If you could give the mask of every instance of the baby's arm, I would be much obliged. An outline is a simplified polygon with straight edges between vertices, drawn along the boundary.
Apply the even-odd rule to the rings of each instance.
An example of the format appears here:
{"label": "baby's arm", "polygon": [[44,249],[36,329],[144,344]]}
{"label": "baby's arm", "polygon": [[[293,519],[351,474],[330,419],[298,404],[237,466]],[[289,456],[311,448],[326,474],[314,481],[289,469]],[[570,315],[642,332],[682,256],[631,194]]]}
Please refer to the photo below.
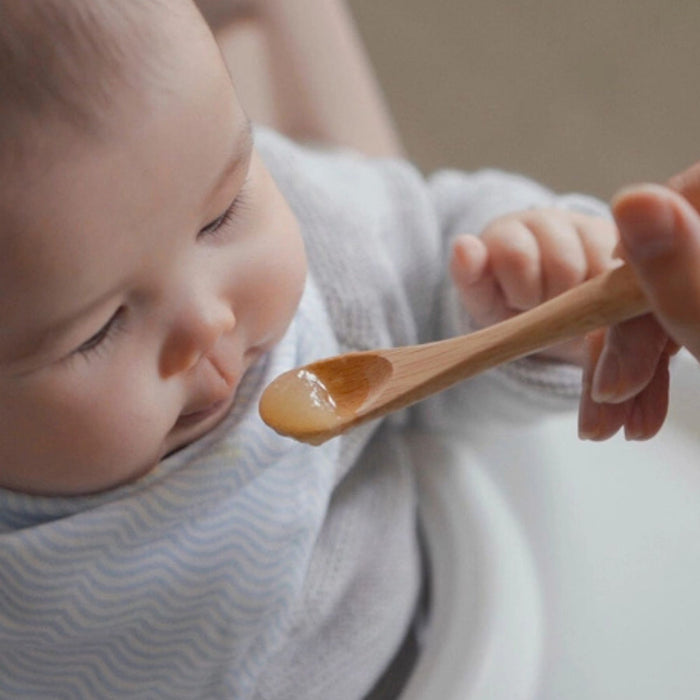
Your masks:
{"label": "baby's arm", "polygon": [[[596,275],[612,266],[617,236],[615,225],[607,219],[567,210],[550,208],[528,210],[498,218],[488,225],[480,236],[462,235],[455,240],[451,264],[451,274],[464,307],[478,326],[489,325],[531,308]],[[583,338],[543,351],[544,356],[581,365],[585,356]]]}

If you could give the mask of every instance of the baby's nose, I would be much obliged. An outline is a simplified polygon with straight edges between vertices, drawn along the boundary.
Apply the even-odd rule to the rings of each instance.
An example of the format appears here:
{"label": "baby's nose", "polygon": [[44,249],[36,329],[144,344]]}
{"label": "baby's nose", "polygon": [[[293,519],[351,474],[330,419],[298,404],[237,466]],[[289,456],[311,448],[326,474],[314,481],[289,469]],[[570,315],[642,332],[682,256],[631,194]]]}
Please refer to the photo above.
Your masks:
{"label": "baby's nose", "polygon": [[159,366],[160,375],[164,378],[188,371],[197,365],[200,360],[210,352],[220,337],[233,329],[237,323],[231,305],[223,299],[217,299],[204,303],[190,303],[178,313],[167,334],[161,352]]}

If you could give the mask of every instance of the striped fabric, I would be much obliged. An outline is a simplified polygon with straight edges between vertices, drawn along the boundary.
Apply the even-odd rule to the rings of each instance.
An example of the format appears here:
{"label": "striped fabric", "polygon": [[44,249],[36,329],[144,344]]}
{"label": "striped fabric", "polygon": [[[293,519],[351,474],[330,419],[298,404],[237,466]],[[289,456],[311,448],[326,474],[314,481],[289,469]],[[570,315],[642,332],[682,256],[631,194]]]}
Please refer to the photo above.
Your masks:
{"label": "striped fabric", "polygon": [[136,483],[104,495],[75,498],[34,498],[5,491],[0,494],[0,698],[91,698],[241,698],[249,696],[264,665],[285,634],[292,602],[298,597],[315,538],[323,520],[334,477],[337,443],[316,450],[275,436],[257,418],[257,399],[261,386],[282,371],[335,350],[331,333],[307,328],[305,319],[319,316],[317,293],[309,286],[296,322],[265,365],[254,369],[241,386],[234,413],[210,435],[163,462],[156,471]]}

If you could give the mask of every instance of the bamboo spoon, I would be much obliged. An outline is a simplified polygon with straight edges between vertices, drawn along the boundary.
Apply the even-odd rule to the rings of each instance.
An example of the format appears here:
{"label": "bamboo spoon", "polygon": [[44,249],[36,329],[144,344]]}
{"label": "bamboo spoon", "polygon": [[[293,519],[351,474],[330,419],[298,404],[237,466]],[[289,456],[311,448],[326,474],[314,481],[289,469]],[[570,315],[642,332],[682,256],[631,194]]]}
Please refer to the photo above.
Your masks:
{"label": "bamboo spoon", "polygon": [[319,444],[361,423],[407,406],[488,369],[580,335],[599,327],[623,321],[648,311],[649,307],[629,267],[624,265],[600,275],[530,310],[502,322],[467,335],[427,344],[351,353],[315,362],[282,374],[265,389],[259,404],[260,415],[267,424],[281,434],[308,443]]}

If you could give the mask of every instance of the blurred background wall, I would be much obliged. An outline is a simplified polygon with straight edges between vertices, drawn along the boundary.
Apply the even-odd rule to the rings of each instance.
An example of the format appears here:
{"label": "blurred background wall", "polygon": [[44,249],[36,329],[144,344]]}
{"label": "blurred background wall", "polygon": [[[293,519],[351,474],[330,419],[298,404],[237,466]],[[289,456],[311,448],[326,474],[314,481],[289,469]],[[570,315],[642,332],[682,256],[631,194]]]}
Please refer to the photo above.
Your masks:
{"label": "blurred background wall", "polygon": [[349,0],[410,156],[426,172],[445,165],[470,169],[493,166],[526,173],[560,191],[581,190],[607,198],[623,183],[642,180],[662,180],[700,157],[700,0],[691,0],[453,0]]}

